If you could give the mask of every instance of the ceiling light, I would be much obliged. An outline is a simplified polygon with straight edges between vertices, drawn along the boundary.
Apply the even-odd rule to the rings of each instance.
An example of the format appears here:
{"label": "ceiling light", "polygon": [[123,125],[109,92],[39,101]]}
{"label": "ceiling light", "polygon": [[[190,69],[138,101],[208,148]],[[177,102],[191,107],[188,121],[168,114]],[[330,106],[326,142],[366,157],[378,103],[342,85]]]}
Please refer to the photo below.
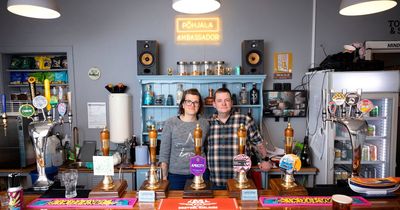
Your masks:
{"label": "ceiling light", "polygon": [[388,10],[396,6],[397,4],[396,0],[342,0],[340,5],[340,9],[339,13],[342,15],[349,16],[355,16],[372,14],[381,12],[387,10]]}
{"label": "ceiling light", "polygon": [[216,10],[220,7],[220,0],[173,0],[173,6],[172,4],[173,9],[177,11],[182,13],[193,14],[202,14],[212,12]]}
{"label": "ceiling light", "polygon": [[53,0],[8,0],[7,9],[12,13],[23,16],[32,18],[47,19],[52,19],[60,17],[61,15],[58,8],[57,3]]}

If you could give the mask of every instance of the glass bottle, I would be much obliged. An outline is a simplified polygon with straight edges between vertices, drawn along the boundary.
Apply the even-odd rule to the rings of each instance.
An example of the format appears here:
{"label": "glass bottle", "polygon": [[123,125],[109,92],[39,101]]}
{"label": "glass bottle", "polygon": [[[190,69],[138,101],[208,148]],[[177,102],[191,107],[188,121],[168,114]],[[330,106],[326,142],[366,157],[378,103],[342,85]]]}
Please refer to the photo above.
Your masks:
{"label": "glass bottle", "polygon": [[247,84],[243,83],[241,88],[239,96],[239,100],[240,104],[247,104],[248,102],[248,93],[246,89],[246,85]]}
{"label": "glass bottle", "polygon": [[136,135],[133,135],[133,139],[130,147],[130,162],[133,164],[135,164],[135,158],[136,160],[135,152],[135,148],[137,143],[137,139]]}
{"label": "glass bottle", "polygon": [[179,105],[182,99],[183,95],[183,84],[179,84],[177,85],[176,98],[176,104]]}
{"label": "glass bottle", "polygon": [[255,83],[253,83],[253,87],[251,91],[250,92],[250,104],[254,105],[259,104],[259,92],[257,88],[257,84]]}
{"label": "glass bottle", "polygon": [[252,113],[252,109],[250,108],[249,107],[247,114],[252,120],[253,118]]}
{"label": "glass bottle", "polygon": [[210,88],[209,90],[209,94],[205,99],[205,100],[204,104],[207,105],[213,105],[214,100],[213,97],[213,89]]}
{"label": "glass bottle", "polygon": [[150,84],[147,84],[145,89],[144,96],[144,100],[143,104],[146,105],[153,105],[154,103],[154,92],[153,92]]}
{"label": "glass bottle", "polygon": [[301,157],[300,157],[302,165],[302,167],[310,167],[311,165],[311,154],[309,148],[308,140],[308,136],[306,136],[305,135],[303,148],[301,152]]}
{"label": "glass bottle", "polygon": [[292,154],[292,149],[293,141],[294,131],[292,127],[291,128],[291,123],[289,122],[288,121],[287,128],[286,127],[284,132],[285,140],[285,153],[288,154]]}
{"label": "glass bottle", "polygon": [[153,116],[149,116],[147,121],[146,122],[146,127],[147,131],[150,131],[152,126],[155,126],[155,122],[153,118]]}

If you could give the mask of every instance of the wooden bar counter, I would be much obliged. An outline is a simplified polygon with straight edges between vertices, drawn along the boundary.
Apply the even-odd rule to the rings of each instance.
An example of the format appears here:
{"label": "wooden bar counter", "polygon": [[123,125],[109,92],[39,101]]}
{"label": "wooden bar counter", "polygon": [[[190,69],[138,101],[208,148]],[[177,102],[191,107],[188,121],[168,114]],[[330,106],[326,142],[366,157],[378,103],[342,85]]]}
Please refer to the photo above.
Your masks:
{"label": "wooden bar counter", "polygon": [[[369,207],[361,206],[363,207],[357,207],[353,206],[352,209],[388,209],[393,210],[398,209],[400,210],[400,191],[397,191],[397,197],[393,198],[368,199],[367,200],[373,204]],[[260,205],[258,201],[243,201],[238,200],[238,203],[241,209],[251,210],[256,209],[287,209],[285,210],[292,209],[292,210],[299,209],[319,209],[317,210],[331,209],[331,206],[325,207],[281,207],[277,208],[265,207],[264,208]],[[143,203],[137,202],[133,209],[157,209],[159,204],[159,200],[154,203]],[[40,196],[39,194],[30,194],[28,195],[24,195],[24,206],[28,205],[32,201]],[[228,198],[228,192],[224,190],[218,190],[214,191],[214,198]],[[168,198],[182,198],[183,192],[181,191],[168,191]],[[269,190],[262,190],[264,191],[259,191],[259,195],[266,196],[271,196],[275,195],[273,191]],[[124,195],[124,197],[136,197],[136,192],[129,192]],[[75,208],[67,208],[70,209],[77,209]],[[0,208],[3,209],[8,209],[6,208]],[[29,208],[23,208],[26,209],[31,209]],[[85,208],[86,210],[89,208]]]}

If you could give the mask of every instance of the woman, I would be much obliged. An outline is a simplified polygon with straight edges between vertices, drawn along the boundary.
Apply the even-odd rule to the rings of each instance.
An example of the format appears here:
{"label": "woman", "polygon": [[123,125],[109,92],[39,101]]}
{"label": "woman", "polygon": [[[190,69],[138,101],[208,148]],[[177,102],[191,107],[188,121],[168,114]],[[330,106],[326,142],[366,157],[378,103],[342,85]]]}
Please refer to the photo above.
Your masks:
{"label": "woman", "polygon": [[[198,123],[203,131],[202,141],[204,145],[206,134],[207,134],[209,125],[207,120],[199,117],[203,111],[203,102],[200,94],[197,89],[189,89],[184,91],[181,102],[180,101],[178,116],[170,117],[165,123],[163,129],[161,140],[161,145],[159,157],[159,161],[161,164],[163,180],[169,180],[170,190],[183,190],[187,179],[191,179],[194,177],[190,172],[189,166],[190,158],[194,156],[194,138],[193,133]],[[202,150],[203,156],[204,154],[204,150]]]}

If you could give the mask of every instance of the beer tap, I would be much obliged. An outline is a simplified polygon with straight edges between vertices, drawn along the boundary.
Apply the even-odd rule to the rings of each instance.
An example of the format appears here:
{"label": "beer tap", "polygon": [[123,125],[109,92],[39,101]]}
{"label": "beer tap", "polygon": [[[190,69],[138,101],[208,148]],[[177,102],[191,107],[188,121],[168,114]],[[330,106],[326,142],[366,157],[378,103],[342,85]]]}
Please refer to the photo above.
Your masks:
{"label": "beer tap", "polygon": [[73,121],[72,116],[72,95],[70,91],[68,92],[67,92],[68,108],[68,122],[70,126],[71,134],[72,132],[72,127],[73,129],[72,123],[72,119]]}
{"label": "beer tap", "polygon": [[6,103],[6,95],[4,94],[2,94],[2,120],[4,132],[5,137],[7,134],[7,118]]}
{"label": "beer tap", "polygon": [[[30,93],[31,95],[32,105],[33,103],[33,101],[36,96],[36,78],[34,77],[29,77],[28,80]],[[35,112],[32,119],[34,122],[39,121],[39,117],[36,111]],[[43,118],[46,119],[46,117]]]}

